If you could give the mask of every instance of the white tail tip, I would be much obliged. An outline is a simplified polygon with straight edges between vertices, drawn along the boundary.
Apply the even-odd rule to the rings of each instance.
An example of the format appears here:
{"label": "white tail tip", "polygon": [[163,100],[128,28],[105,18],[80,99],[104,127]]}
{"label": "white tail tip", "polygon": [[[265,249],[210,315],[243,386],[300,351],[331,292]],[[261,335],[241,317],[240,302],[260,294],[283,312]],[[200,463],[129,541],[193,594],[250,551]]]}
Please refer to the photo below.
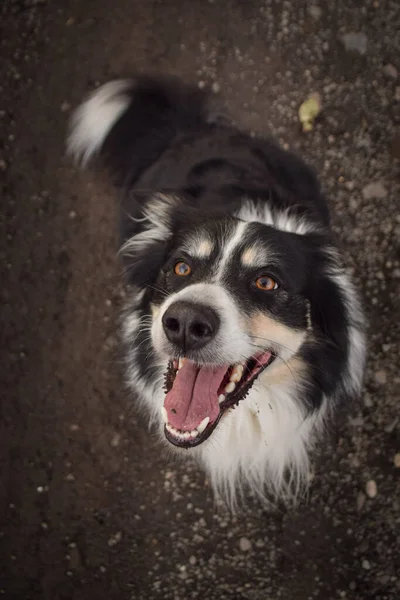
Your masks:
{"label": "white tail tip", "polygon": [[101,148],[107,136],[115,124],[127,109],[131,101],[128,91],[132,88],[132,80],[116,80],[108,83],[95,90],[75,111],[70,122],[70,130],[67,145],[67,151],[78,163],[85,165]]}

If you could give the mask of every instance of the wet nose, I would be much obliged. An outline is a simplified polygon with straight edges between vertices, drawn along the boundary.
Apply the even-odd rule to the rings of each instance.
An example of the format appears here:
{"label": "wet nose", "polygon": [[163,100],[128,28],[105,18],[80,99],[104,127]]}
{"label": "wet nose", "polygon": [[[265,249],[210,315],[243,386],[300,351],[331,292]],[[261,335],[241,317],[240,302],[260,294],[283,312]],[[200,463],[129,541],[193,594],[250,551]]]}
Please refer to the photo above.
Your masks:
{"label": "wet nose", "polygon": [[220,320],[216,312],[210,307],[182,301],[178,301],[171,305],[165,312],[162,318],[163,327],[168,340],[184,352],[202,348],[214,338],[219,328]]}

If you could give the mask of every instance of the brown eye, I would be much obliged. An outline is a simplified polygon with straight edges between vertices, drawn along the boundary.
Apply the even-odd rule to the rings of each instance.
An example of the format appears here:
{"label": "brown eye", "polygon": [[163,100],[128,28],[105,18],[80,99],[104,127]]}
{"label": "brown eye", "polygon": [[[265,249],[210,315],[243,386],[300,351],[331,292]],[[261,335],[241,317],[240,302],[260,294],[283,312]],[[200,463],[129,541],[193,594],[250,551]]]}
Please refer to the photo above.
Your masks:
{"label": "brown eye", "polygon": [[266,276],[262,276],[257,279],[256,278],[255,284],[258,289],[264,291],[271,291],[276,289],[279,287],[277,283],[270,277]]}
{"label": "brown eye", "polygon": [[186,263],[182,261],[180,261],[175,265],[174,269],[174,272],[176,275],[184,277],[190,275],[192,270],[190,266]]}

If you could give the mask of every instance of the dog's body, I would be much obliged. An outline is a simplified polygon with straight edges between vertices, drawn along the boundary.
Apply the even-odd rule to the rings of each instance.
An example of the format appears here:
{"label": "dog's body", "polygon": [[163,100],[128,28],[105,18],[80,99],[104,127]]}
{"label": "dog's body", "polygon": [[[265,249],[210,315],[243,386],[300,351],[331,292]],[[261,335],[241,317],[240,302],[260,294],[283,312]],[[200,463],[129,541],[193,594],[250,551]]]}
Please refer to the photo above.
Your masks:
{"label": "dog's body", "polygon": [[128,382],[168,445],[189,449],[179,451],[197,457],[204,466],[216,491],[233,501],[238,490],[248,486],[257,495],[296,493],[308,477],[308,452],[340,400],[349,399],[360,392],[364,365],[363,316],[354,288],[344,272],[330,233],[328,210],[315,176],[302,161],[268,141],[254,138],[209,116],[204,93],[176,81],[143,79],[113,82],[97,90],[75,113],[69,140],[69,150],[85,163],[99,152],[121,193],[122,254],[133,291],[124,312],[123,329]]}

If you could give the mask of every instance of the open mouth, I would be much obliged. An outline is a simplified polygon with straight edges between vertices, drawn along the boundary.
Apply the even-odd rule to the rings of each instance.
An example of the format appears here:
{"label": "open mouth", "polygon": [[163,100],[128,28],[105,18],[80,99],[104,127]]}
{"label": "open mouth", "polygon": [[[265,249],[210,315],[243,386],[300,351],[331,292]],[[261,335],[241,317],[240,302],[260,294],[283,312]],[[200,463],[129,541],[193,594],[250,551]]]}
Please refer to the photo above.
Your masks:
{"label": "open mouth", "polygon": [[182,359],[170,361],[165,376],[165,389],[166,393],[162,413],[165,425],[164,430],[167,440],[176,446],[187,448],[199,445],[209,437],[217,425],[223,414],[244,399],[258,377],[277,357],[270,351],[266,351],[255,355],[245,362],[227,366],[221,366],[199,365],[187,359]]}

